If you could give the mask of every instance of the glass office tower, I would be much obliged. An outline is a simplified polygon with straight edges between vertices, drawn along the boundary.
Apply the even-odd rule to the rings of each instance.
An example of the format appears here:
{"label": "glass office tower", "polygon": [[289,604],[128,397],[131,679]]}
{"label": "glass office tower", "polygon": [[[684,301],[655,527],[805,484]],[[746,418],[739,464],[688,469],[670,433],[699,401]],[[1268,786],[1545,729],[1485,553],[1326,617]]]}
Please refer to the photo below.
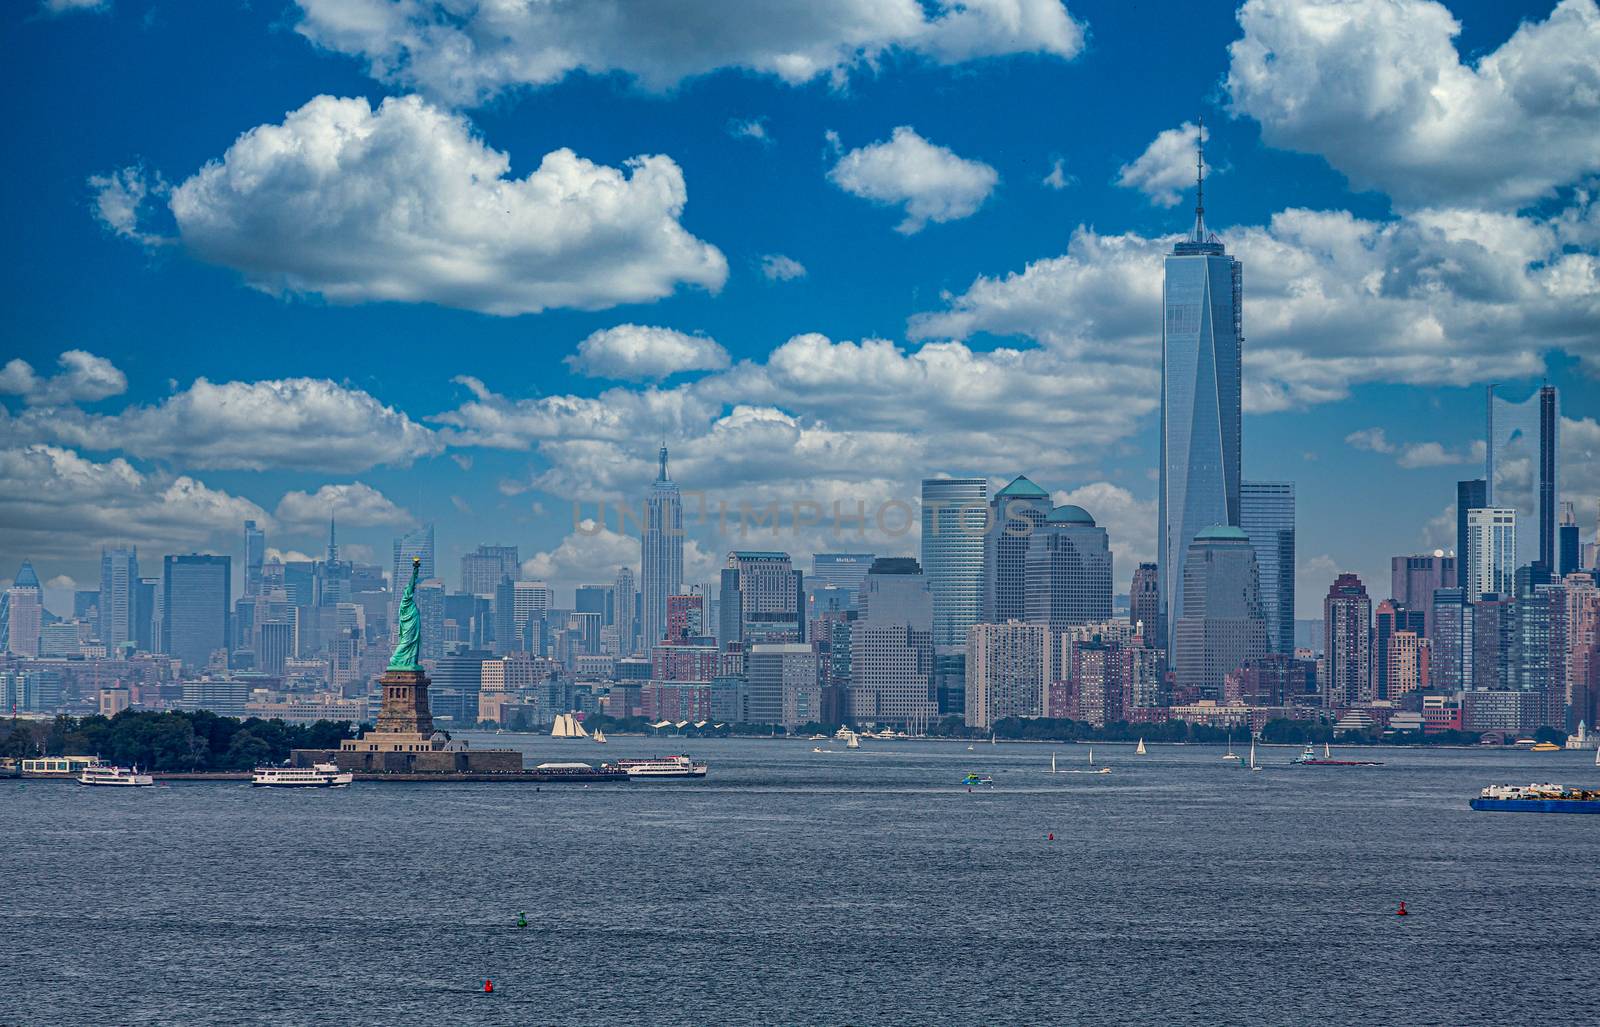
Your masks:
{"label": "glass office tower", "polygon": [[1246,482],[1241,483],[1240,526],[1249,538],[1255,552],[1261,601],[1267,624],[1269,652],[1290,655],[1294,653],[1295,585],[1295,488],[1292,482]]}
{"label": "glass office tower", "polygon": [[1214,525],[1240,526],[1241,373],[1242,337],[1241,305],[1242,266],[1204,226],[1203,192],[1198,199],[1192,235],[1176,244],[1164,267],[1162,338],[1161,455],[1158,507],[1158,556],[1163,616],[1157,635],[1171,649],[1171,628],[1183,613],[1183,565],[1196,533]]}

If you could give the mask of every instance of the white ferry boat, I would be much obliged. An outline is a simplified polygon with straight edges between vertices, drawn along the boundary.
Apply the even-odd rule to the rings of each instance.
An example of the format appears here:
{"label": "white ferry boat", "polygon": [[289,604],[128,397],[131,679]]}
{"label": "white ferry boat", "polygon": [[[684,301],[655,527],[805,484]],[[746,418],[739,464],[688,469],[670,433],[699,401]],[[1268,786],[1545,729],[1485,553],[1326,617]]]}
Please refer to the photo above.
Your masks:
{"label": "white ferry boat", "polygon": [[628,774],[629,778],[689,778],[706,777],[709,765],[705,762],[696,762],[686,755],[641,759],[625,759],[617,760],[614,765]]}
{"label": "white ferry boat", "polygon": [[343,787],[350,785],[353,780],[353,773],[340,771],[335,763],[316,763],[311,767],[262,767],[254,770],[251,784],[255,787],[301,788],[320,788]]}
{"label": "white ferry boat", "polygon": [[77,778],[79,784],[88,786],[139,787],[154,786],[154,778],[149,774],[139,773],[137,766],[129,768],[101,765],[85,767]]}

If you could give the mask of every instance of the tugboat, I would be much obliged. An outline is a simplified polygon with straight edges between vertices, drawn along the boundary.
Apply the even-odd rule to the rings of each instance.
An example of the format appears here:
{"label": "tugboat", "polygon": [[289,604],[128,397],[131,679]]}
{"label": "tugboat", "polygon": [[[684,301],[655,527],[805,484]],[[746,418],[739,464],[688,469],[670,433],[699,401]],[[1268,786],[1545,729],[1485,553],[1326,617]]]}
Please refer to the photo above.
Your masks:
{"label": "tugboat", "polygon": [[1531,784],[1527,786],[1496,785],[1483,788],[1478,798],[1469,801],[1471,809],[1481,811],[1534,812],[1551,813],[1600,813],[1600,791],[1569,789],[1557,784]]}
{"label": "tugboat", "polygon": [[251,783],[253,787],[301,788],[321,788],[346,787],[353,782],[353,772],[341,772],[335,763],[315,763],[311,768],[295,767],[261,767],[254,770]]}
{"label": "tugboat", "polygon": [[154,778],[149,774],[141,774],[136,766],[129,768],[100,765],[93,765],[83,769],[77,780],[79,784],[91,786],[132,787],[148,787],[154,785]]}
{"label": "tugboat", "polygon": [[1324,754],[1322,758],[1316,758],[1312,744],[1308,743],[1300,755],[1296,757],[1291,761],[1293,765],[1304,766],[1336,766],[1345,767],[1368,766],[1382,766],[1382,762],[1374,761],[1348,760],[1336,760],[1331,758],[1331,751],[1326,742],[1324,746]]}

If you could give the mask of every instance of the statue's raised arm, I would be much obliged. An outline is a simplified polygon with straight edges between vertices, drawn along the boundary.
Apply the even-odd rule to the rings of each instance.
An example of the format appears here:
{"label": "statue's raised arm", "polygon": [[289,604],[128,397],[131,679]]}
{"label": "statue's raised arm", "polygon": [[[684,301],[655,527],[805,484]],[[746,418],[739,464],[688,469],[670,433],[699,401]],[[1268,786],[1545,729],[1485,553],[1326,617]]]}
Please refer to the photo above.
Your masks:
{"label": "statue's raised arm", "polygon": [[404,591],[399,607],[397,644],[388,667],[389,670],[421,670],[418,660],[420,637],[420,618],[415,599],[415,594],[421,559],[414,556],[410,581]]}

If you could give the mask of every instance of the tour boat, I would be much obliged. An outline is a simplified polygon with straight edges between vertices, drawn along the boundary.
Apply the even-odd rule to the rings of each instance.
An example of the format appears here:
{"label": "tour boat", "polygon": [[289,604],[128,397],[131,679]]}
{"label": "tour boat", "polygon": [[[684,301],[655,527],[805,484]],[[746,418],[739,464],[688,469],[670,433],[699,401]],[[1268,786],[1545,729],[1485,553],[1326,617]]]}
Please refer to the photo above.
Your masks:
{"label": "tour boat", "polygon": [[251,783],[253,787],[298,788],[322,788],[345,787],[353,782],[353,772],[342,772],[335,763],[316,763],[311,767],[259,767],[254,770]]}
{"label": "tour boat", "polygon": [[1135,753],[1137,755],[1146,755],[1147,752],[1144,740],[1141,738],[1138,743]]}
{"label": "tour boat", "polygon": [[91,786],[132,787],[154,786],[154,778],[149,774],[141,774],[136,766],[129,768],[101,765],[93,765],[83,769],[77,780],[79,784]]}
{"label": "tour boat", "polygon": [[614,765],[625,772],[631,778],[683,778],[687,777],[702,778],[707,775],[709,765],[705,762],[696,762],[686,755],[679,755],[664,758],[634,759],[617,760]]}

